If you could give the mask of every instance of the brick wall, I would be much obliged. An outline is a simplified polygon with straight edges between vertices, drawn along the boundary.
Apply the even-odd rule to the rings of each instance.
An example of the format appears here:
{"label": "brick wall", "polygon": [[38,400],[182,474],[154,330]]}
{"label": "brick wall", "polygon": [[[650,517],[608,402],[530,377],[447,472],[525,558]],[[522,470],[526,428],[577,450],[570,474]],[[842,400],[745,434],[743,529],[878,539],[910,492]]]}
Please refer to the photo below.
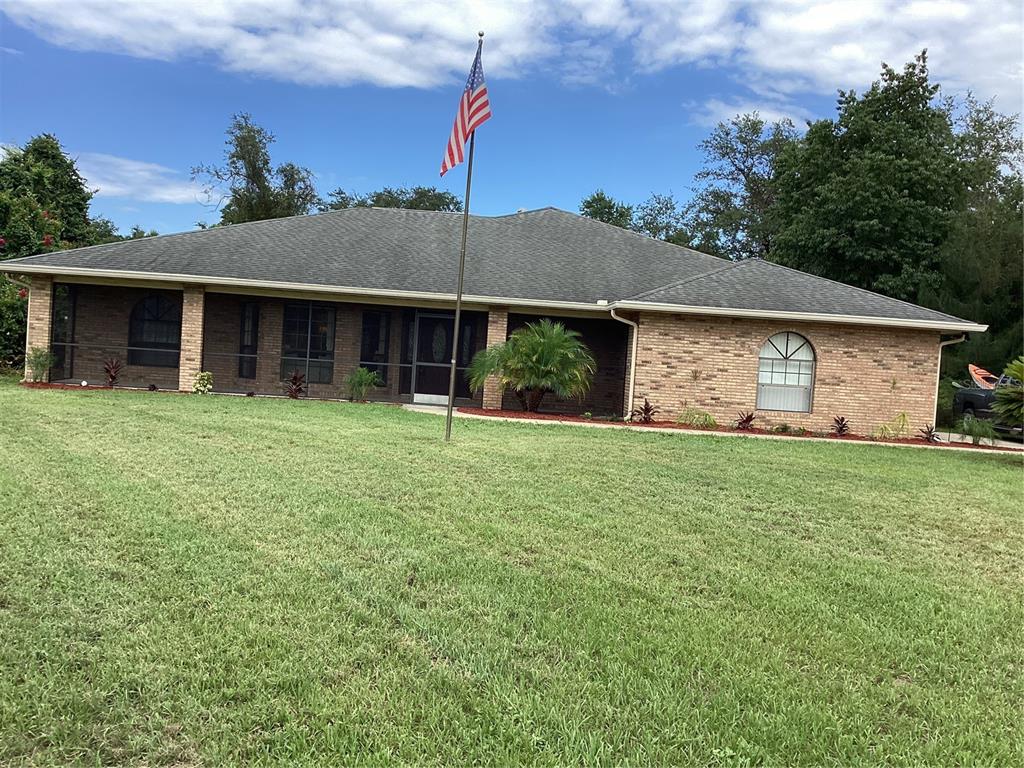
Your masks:
{"label": "brick wall", "polygon": [[[213,373],[215,392],[255,392],[259,394],[283,394],[285,389],[281,374],[281,352],[285,299],[228,294],[206,293],[206,317],[204,331],[204,369]],[[408,401],[412,399],[408,391],[402,392],[403,370],[400,366],[406,310],[401,307],[381,306],[334,302],[336,317],[334,359],[331,382],[324,384],[312,383],[307,388],[309,397],[344,398],[349,396],[346,379],[360,364],[363,311],[382,311],[391,315],[386,384],[369,390],[367,399],[389,401]],[[255,379],[238,378],[238,357],[240,338],[242,303],[253,300],[259,307],[259,328]],[[483,334],[483,320],[481,316],[478,334]],[[407,373],[404,377],[406,391],[410,378]]]}
{"label": "brick wall", "polygon": [[[52,279],[47,276],[35,276],[31,278],[28,308],[26,342],[26,360],[32,348],[50,349],[52,310]],[[26,370],[26,379],[33,379],[33,372]],[[41,376],[40,380],[48,380],[48,373]]]}
{"label": "brick wall", "polygon": [[179,385],[178,367],[128,365],[129,324],[131,311],[138,301],[154,293],[160,293],[175,301],[181,301],[182,291],[157,290],[129,287],[86,285],[72,285],[75,295],[73,380],[103,385],[106,380],[103,368],[104,361],[111,358],[120,360],[124,364],[118,381],[125,386],[145,387],[152,384],[162,389],[177,389]]}
{"label": "brick wall", "polygon": [[842,415],[851,421],[854,433],[865,434],[904,411],[914,429],[934,421],[936,376],[940,338],[938,332],[823,324],[643,313],[639,318],[640,325],[634,408],[647,396],[661,411],[658,418],[675,419],[687,405],[710,412],[721,424],[734,421],[739,411],[755,410],[759,350],[768,337],[783,330],[796,332],[809,339],[817,354],[811,413],[757,411],[758,424],[764,426],[782,423],[818,430],[827,430],[834,416]]}

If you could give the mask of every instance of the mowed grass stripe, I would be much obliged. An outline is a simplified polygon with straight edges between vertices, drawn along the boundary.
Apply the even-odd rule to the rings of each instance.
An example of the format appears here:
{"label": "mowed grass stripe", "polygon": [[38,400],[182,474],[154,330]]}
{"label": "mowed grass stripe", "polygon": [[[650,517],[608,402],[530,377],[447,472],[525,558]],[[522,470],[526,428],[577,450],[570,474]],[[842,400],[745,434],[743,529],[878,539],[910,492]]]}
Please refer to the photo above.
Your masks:
{"label": "mowed grass stripe", "polygon": [[1013,715],[1020,707],[1020,504],[1020,460],[1000,457],[459,421],[452,446],[440,444],[438,419],[383,406],[129,394],[39,392],[3,387],[0,433],[13,442],[0,465],[0,487],[19,503],[3,553],[9,577],[1,633],[5,664],[30,671],[0,685],[5,721],[0,757],[19,762],[345,762],[707,763],[1003,762],[1020,756]]}

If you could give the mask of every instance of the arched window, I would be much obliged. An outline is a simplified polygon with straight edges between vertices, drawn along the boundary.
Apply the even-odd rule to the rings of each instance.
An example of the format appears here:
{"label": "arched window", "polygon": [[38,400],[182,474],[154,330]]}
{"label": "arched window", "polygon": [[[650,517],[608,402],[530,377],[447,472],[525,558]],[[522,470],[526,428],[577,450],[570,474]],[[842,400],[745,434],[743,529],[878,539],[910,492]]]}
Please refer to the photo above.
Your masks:
{"label": "arched window", "polygon": [[810,412],[814,379],[815,353],[808,340],[799,334],[791,332],[781,332],[770,337],[761,348],[759,358],[757,402],[757,409],[798,412]]}
{"label": "arched window", "polygon": [[162,294],[152,294],[140,300],[133,308],[130,318],[128,364],[164,367],[178,367],[179,359],[181,328],[181,301]]}

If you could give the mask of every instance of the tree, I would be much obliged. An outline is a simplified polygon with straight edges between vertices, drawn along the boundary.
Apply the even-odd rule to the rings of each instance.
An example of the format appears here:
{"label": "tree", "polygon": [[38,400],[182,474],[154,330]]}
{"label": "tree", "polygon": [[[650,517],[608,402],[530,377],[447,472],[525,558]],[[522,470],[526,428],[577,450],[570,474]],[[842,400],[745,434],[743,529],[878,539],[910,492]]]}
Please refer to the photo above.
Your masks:
{"label": "tree", "polygon": [[966,343],[947,348],[943,357],[943,370],[947,375],[962,376],[969,361],[997,371],[1024,351],[1024,320],[1022,264],[1024,260],[1024,229],[1020,226],[1024,212],[1024,181],[1022,177],[1023,153],[1018,117],[998,114],[990,102],[982,103],[968,95],[962,103],[947,101],[944,106],[955,128],[955,145],[964,181],[963,200],[952,220],[949,236],[939,252],[941,278],[937,286],[924,285],[917,302],[954,315],[989,324],[988,333],[972,335]]}
{"label": "tree", "polygon": [[[42,134],[31,139],[22,147],[5,147],[0,162],[0,259],[11,259],[59,250],[118,241],[126,238],[118,233],[113,222],[103,217],[90,217],[89,208],[94,192],[88,188],[75,163],[52,134]],[[0,366],[19,367],[24,354],[27,307],[25,290],[0,278]]]}
{"label": "tree", "polygon": [[583,396],[588,390],[596,368],[594,359],[587,347],[581,342],[579,333],[565,328],[561,323],[542,319],[533,323],[529,323],[513,332],[505,343],[485,348],[473,358],[468,369],[469,385],[475,390],[482,389],[487,378],[497,375],[501,389],[512,388],[525,411],[536,411],[548,391],[564,398]]}
{"label": "tree", "polygon": [[735,260],[754,257],[767,258],[771,254],[774,242],[774,226],[771,215],[775,200],[775,177],[779,155],[797,139],[797,131],[789,119],[768,123],[754,112],[737,116],[726,122],[719,122],[710,135],[697,146],[704,154],[703,168],[694,176],[698,186],[695,195],[682,212],[679,229],[686,232],[690,245],[705,252]]}
{"label": "tree", "polygon": [[463,211],[462,202],[455,194],[432,187],[420,186],[411,187],[386,187],[377,191],[361,195],[347,192],[340,187],[328,194],[328,201],[321,203],[320,209],[324,211],[346,209],[356,207],[374,207],[457,212]]}
{"label": "tree", "polygon": [[292,163],[285,163],[273,168],[268,147],[275,141],[272,133],[254,123],[250,114],[240,113],[233,116],[227,135],[224,166],[199,165],[192,169],[192,178],[205,180],[205,193],[211,197],[218,196],[218,206],[222,203],[220,224],[231,224],[305,214],[309,213],[321,202],[314,186],[312,171]]}
{"label": "tree", "polygon": [[603,190],[599,189],[581,201],[579,211],[584,216],[626,229],[633,229],[633,210],[632,206],[621,203],[608,196]]}
{"label": "tree", "polygon": [[672,194],[653,194],[636,208],[633,218],[632,229],[650,237],[680,245],[690,245],[692,239],[686,229],[684,213]]}
{"label": "tree", "polygon": [[[58,140],[52,134],[42,134],[31,139],[21,148],[4,148],[4,156],[0,163],[0,189],[11,199],[32,200],[39,211],[46,213],[51,222],[58,225],[51,234],[71,248],[91,244],[90,233],[89,205],[93,194],[87,187],[72,158],[65,153]],[[0,219],[0,226],[6,230],[7,221]]]}
{"label": "tree", "polygon": [[900,72],[884,64],[881,76],[863,96],[840,91],[837,120],[819,120],[810,125],[802,141],[788,143],[778,157],[776,222],[778,229],[770,255],[772,260],[816,274],[906,300],[915,300],[924,287],[937,285],[940,268],[939,250],[947,238],[964,189],[952,126],[947,112],[934,101],[939,87],[929,82],[926,53],[922,52]]}

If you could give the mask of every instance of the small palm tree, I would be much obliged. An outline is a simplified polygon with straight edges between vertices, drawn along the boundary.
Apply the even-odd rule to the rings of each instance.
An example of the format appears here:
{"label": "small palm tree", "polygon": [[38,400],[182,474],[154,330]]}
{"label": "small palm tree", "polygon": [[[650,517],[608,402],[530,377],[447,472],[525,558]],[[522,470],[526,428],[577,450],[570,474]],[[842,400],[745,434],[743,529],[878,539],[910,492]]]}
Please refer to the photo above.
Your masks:
{"label": "small palm tree", "polygon": [[1010,380],[997,388],[994,394],[994,402],[992,408],[1001,423],[1012,426],[1018,426],[1024,423],[1024,355],[1011,362],[1003,372]]}
{"label": "small palm tree", "polygon": [[543,319],[533,323],[529,323],[513,332],[505,343],[493,346],[479,352],[470,363],[468,374],[470,386],[475,390],[480,390],[489,376],[497,376],[502,389],[512,388],[525,411],[536,411],[545,395],[550,392],[562,398],[579,397],[589,390],[596,364],[588,348],[581,342],[579,333],[565,328],[561,323]]}

